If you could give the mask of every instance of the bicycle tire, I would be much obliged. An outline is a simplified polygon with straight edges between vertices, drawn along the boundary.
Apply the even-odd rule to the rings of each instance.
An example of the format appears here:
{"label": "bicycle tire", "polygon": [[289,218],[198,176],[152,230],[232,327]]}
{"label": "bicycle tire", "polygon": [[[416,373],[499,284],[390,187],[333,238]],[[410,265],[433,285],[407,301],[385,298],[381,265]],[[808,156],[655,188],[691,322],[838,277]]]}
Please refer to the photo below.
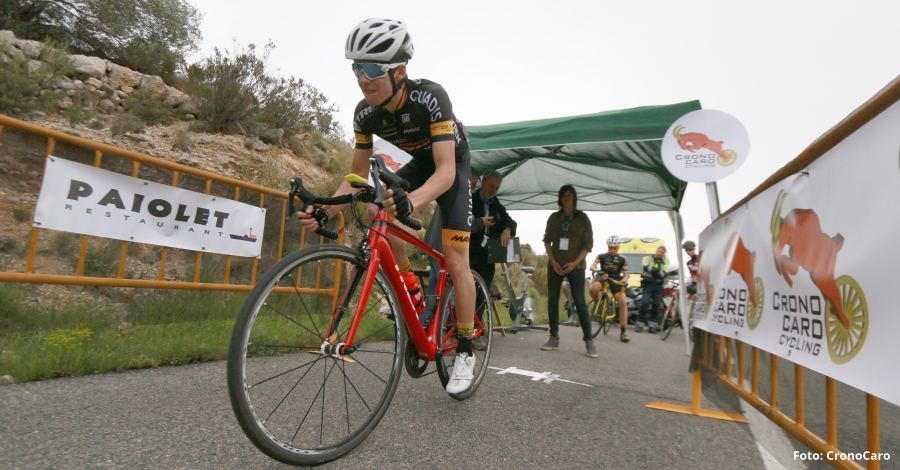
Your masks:
{"label": "bicycle tire", "polygon": [[[395,293],[383,271],[379,269],[367,302],[369,306],[360,319],[355,342],[359,347],[343,356],[321,354],[320,349],[329,326],[341,313],[331,295],[321,295],[324,288],[332,287],[346,308],[331,343],[338,344],[346,337],[364,282],[352,282],[351,277],[359,270],[365,271],[363,256],[358,250],[334,245],[316,245],[289,254],[262,275],[243,303],[232,333],[227,363],[227,383],[233,411],[244,433],[258,449],[273,459],[292,465],[316,465],[339,458],[360,444],[384,416],[398,386],[402,369],[405,333],[400,306]],[[288,294],[274,292],[275,287],[288,287]],[[320,290],[312,293],[302,290],[315,288]]]}
{"label": "bicycle tire", "polygon": [[589,306],[590,318],[592,329],[591,337],[594,338],[598,335],[602,328],[603,322],[603,317],[600,313],[599,307],[601,302],[600,303],[599,298],[597,302],[592,300]]}
{"label": "bicycle tire", "polygon": [[668,308],[666,310],[660,326],[660,339],[664,341],[667,339],[673,329],[676,322],[677,312],[677,297],[673,297]]}
{"label": "bicycle tire", "polygon": [[604,335],[607,335],[611,328],[612,323],[615,322],[615,318],[613,314],[614,309],[617,308],[617,303],[613,302],[611,298],[608,293],[604,295],[605,301],[604,313],[602,314],[604,318],[603,325],[603,329]]}
{"label": "bicycle tire", "polygon": [[[453,301],[453,279],[448,279],[438,316],[438,349],[444,351],[442,357],[436,361],[437,370],[442,386],[445,387],[449,381],[456,354],[455,346],[456,338],[456,322],[455,305]],[[493,317],[489,302],[485,301],[483,306],[476,305],[476,313],[480,307],[484,307],[481,329],[481,333],[487,340],[487,347],[483,350],[472,349],[476,364],[473,371],[474,377],[471,387],[463,393],[449,395],[458,400],[465,400],[474,394],[482,381],[486,373],[492,348],[493,326]],[[479,274],[473,270],[472,273],[475,283],[476,290],[483,290],[484,294],[488,293],[487,285]],[[476,298],[490,299],[490,296],[479,296],[476,291]],[[476,334],[479,327],[476,317]]]}

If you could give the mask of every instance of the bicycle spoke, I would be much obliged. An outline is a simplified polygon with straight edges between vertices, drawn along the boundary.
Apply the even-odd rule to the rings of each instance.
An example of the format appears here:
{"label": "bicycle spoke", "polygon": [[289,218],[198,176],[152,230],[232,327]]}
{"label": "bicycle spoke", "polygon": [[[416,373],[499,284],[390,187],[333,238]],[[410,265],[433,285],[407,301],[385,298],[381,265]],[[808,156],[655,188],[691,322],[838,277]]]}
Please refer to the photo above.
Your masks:
{"label": "bicycle spoke", "polygon": [[[275,412],[280,407],[296,388],[306,375],[312,370],[312,365],[295,383],[288,392],[269,414],[264,421],[268,421]],[[319,359],[311,362],[310,364],[314,365]]]}
{"label": "bicycle spoke", "polygon": [[293,368],[281,373],[248,386],[248,388],[252,388],[274,379],[280,377],[289,373],[300,369],[307,366],[310,366],[321,360],[321,356],[307,363]]}
{"label": "bicycle spoke", "polygon": [[[288,273],[287,278],[291,281],[291,285],[294,286],[296,296],[300,299],[300,301],[304,306],[311,323],[316,330],[314,333],[317,337],[322,338],[324,337],[316,326],[315,322],[313,319],[309,308],[307,307],[303,297],[300,293],[298,287],[297,288],[298,283],[294,281],[292,273]],[[333,317],[334,312],[332,312]],[[313,333],[312,331],[309,332]]]}
{"label": "bicycle spoke", "polygon": [[285,345],[266,344],[260,343],[249,343],[248,346],[264,347],[271,348],[276,348],[299,349],[303,349],[318,350],[320,346],[319,345],[309,346]]}
{"label": "bicycle spoke", "polygon": [[[322,393],[325,387],[326,381],[323,381],[322,385],[320,386],[309,407],[304,415],[293,436],[290,442],[292,444],[296,437],[306,420],[309,414],[319,397]],[[330,371],[325,371],[326,364],[323,368],[323,372],[326,378],[330,375]],[[333,364],[332,369],[333,370],[335,366]],[[324,400],[324,396],[322,399]]]}
{"label": "bicycle spoke", "polygon": [[295,320],[291,317],[283,313],[266,303],[264,306],[276,313],[282,316],[298,326],[304,329],[318,338],[322,338],[322,335],[318,333],[311,330],[305,326]]}

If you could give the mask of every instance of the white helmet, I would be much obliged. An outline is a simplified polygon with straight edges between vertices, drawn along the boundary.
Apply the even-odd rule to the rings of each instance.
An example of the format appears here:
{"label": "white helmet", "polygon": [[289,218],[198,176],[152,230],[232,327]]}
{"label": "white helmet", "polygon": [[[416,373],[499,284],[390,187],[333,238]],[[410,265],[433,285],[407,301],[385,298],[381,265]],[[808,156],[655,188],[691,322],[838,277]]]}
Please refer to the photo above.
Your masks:
{"label": "white helmet", "polygon": [[349,33],[345,46],[345,55],[347,59],[379,62],[384,63],[394,63],[407,62],[414,55],[414,48],[405,23],[396,20],[372,18],[362,21]]}
{"label": "white helmet", "polygon": [[614,235],[611,235],[607,240],[607,246],[617,247],[620,246],[620,240],[618,236]]}

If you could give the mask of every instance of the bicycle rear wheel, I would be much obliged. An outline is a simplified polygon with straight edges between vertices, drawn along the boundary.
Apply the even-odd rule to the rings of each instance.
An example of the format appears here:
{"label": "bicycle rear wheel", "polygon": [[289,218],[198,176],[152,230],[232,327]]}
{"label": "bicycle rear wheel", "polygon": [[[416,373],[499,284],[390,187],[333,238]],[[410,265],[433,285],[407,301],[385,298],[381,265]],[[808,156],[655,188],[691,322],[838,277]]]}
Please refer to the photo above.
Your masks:
{"label": "bicycle rear wheel", "polygon": [[264,273],[243,304],[232,333],[227,366],[229,394],[233,410],[243,431],[255,446],[273,459],[292,465],[317,465],[337,458],[353,449],[374,429],[386,411],[399,383],[402,367],[404,336],[401,311],[395,293],[381,270],[377,273],[351,349],[342,356],[322,353],[320,349],[333,322],[338,326],[328,342],[337,345],[345,340],[363,289],[365,269],[361,253],[354,249],[331,245],[318,245],[291,253]]}
{"label": "bicycle rear wheel", "polygon": [[[440,314],[438,318],[438,349],[444,351],[441,359],[436,361],[437,370],[443,387],[446,387],[450,377],[456,355],[457,335],[456,325],[457,319],[454,296],[453,279],[448,279],[441,303]],[[483,350],[473,349],[473,353],[476,363],[473,371],[474,377],[471,388],[465,392],[450,396],[458,400],[468,399],[477,389],[486,374],[490,355],[492,348],[493,326],[493,316],[489,300],[485,300],[483,305],[476,305],[475,311],[484,308],[483,319],[479,321],[476,314],[475,323],[475,337],[482,336],[486,339],[487,347]],[[472,274],[475,282],[476,294],[476,299],[488,299],[491,297],[479,295],[479,292],[487,294],[488,290],[487,285],[479,274],[473,270]]]}

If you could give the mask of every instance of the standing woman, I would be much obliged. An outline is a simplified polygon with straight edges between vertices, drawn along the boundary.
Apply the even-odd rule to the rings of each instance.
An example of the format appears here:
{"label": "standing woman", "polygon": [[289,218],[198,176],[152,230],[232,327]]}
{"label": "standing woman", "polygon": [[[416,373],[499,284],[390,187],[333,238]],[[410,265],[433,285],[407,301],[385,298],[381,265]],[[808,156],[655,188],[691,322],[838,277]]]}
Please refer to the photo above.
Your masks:
{"label": "standing woman", "polygon": [[568,280],[579,318],[588,357],[599,357],[591,336],[591,325],[584,293],[586,263],[585,259],[593,246],[593,234],[590,220],[584,212],[577,210],[577,193],[572,185],[563,185],[558,192],[559,211],[553,213],[548,219],[543,239],[549,259],[548,272],[548,308],[550,327],[550,338],[540,349],[545,350],[557,350],[559,346],[559,302],[561,286],[564,278]]}

